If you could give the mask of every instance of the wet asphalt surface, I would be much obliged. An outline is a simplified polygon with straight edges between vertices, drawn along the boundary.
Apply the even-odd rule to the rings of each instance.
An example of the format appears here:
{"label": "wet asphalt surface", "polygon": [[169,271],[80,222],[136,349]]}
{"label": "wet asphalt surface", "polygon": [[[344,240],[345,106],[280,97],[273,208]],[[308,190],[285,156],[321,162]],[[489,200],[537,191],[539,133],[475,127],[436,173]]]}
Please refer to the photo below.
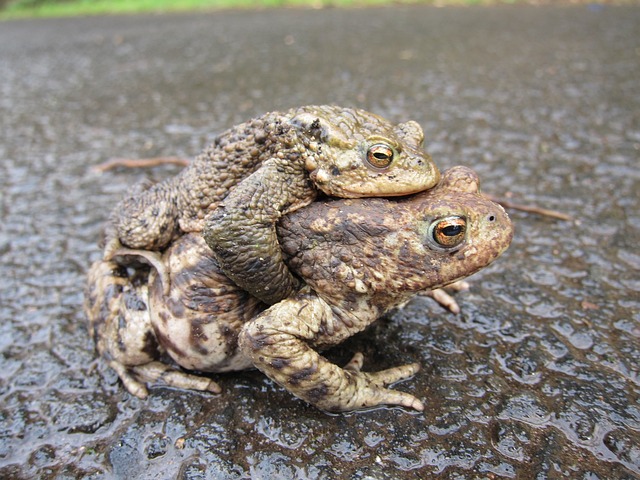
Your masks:
{"label": "wet asphalt surface", "polygon": [[[563,7],[429,8],[414,7],[364,10],[274,11],[12,22],[0,24],[0,173],[2,221],[0,225],[0,478],[424,478],[438,473],[444,478],[638,478],[640,474],[640,229],[640,7]],[[563,221],[512,211],[517,233],[510,250],[494,265],[472,278],[472,290],[456,295],[463,312],[456,317],[422,297],[327,354],[335,362],[346,362],[353,351],[364,351],[371,371],[418,360],[424,370],[396,387],[414,393],[428,405],[423,415],[390,408],[359,414],[331,416],[311,408],[255,372],[215,375],[224,392],[216,396],[155,387],[147,401],[129,396],[113,372],[96,358],[80,305],[86,267],[100,255],[96,242],[111,206],[143,177],[162,179],[179,171],[176,167],[96,173],[91,167],[112,157],[194,156],[223,129],[262,112],[317,102],[362,107],[397,121],[415,119],[425,128],[427,149],[442,169],[461,163],[477,170],[487,192],[562,211],[575,220]]]}

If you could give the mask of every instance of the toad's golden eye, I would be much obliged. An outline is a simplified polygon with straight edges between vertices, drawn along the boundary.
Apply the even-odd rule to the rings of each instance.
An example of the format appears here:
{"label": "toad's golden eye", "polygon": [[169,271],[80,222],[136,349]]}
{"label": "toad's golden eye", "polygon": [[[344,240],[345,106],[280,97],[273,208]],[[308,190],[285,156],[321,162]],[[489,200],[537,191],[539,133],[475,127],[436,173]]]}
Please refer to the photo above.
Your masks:
{"label": "toad's golden eye", "polygon": [[372,166],[376,168],[385,168],[389,166],[393,160],[394,154],[393,149],[387,145],[383,144],[374,144],[368,149],[367,154],[367,162]]}
{"label": "toad's golden eye", "polygon": [[462,244],[466,237],[466,221],[463,217],[453,216],[440,219],[433,222],[430,227],[429,231],[431,239],[441,248],[450,249],[457,247]]}

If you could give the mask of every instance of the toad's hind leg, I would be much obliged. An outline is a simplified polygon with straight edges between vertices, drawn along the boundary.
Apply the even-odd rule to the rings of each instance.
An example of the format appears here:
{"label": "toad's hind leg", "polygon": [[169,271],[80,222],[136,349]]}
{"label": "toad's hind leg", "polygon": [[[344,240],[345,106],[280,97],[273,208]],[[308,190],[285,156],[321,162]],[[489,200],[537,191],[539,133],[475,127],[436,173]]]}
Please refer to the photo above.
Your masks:
{"label": "toad's hind leg", "polygon": [[[90,330],[100,354],[108,360],[108,364],[116,372],[126,388],[131,394],[140,398],[146,398],[148,394],[147,386],[159,381],[173,387],[218,393],[221,389],[215,382],[208,378],[186,373],[158,361],[164,352],[158,342],[152,327],[150,317],[147,267],[140,264],[127,268],[115,262],[98,261],[90,268],[85,297],[85,310],[90,323]],[[127,250],[120,250],[118,255],[140,256],[160,270],[157,273],[161,279],[167,276],[163,265],[157,255],[150,252],[135,252]]]}
{"label": "toad's hind leg", "polygon": [[131,367],[153,361],[160,353],[157,342],[151,327],[148,307],[147,268],[127,268],[115,262],[99,261],[93,264],[89,271],[85,293],[84,309],[89,320],[90,331],[99,353],[116,372],[129,392],[134,395],[143,398],[147,396],[147,388],[131,372]]}
{"label": "toad's hind leg", "polygon": [[109,260],[109,256],[120,244],[128,248],[158,251],[166,247],[178,233],[180,212],[177,205],[174,182],[163,182],[150,186],[146,184],[142,187],[136,189],[131,196],[123,199],[112,212],[107,230],[107,243],[105,251],[105,259]]}

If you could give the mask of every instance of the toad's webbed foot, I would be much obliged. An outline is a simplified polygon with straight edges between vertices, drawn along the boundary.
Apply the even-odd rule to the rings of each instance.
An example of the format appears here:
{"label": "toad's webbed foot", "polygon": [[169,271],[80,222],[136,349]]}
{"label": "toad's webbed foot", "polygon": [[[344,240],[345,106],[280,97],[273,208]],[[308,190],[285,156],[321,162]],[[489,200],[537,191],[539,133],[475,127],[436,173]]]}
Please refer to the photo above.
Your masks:
{"label": "toad's webbed foot", "polygon": [[[357,377],[356,382],[362,384],[360,388],[356,388],[354,393],[349,400],[350,404],[354,405],[354,409],[380,405],[396,405],[414,409],[420,411],[424,411],[424,404],[413,395],[403,392],[384,388],[396,382],[410,378],[420,370],[419,364],[415,363],[395,367],[377,372],[361,372],[364,361],[363,353],[357,352],[343,370]],[[362,381],[358,382],[361,377]]]}
{"label": "toad's webbed foot", "polygon": [[122,381],[128,392],[135,396],[143,399],[148,396],[148,392],[147,385],[163,384],[172,387],[199,391],[216,393],[220,393],[221,389],[218,384],[209,378],[186,373],[158,361],[153,361],[146,364],[133,366],[126,366],[116,361],[109,362],[110,367],[114,369]]}
{"label": "toad's webbed foot", "polygon": [[144,399],[148,396],[148,391],[145,383],[138,380],[135,374],[130,371],[128,367],[119,362],[113,360],[107,363],[115,371],[128,392],[136,397]]}
{"label": "toad's webbed foot", "polygon": [[132,368],[134,373],[137,378],[149,384],[163,384],[176,388],[200,391],[206,391],[214,393],[221,393],[221,388],[217,383],[206,377],[185,373],[158,361],[154,361],[143,365],[139,365]]}

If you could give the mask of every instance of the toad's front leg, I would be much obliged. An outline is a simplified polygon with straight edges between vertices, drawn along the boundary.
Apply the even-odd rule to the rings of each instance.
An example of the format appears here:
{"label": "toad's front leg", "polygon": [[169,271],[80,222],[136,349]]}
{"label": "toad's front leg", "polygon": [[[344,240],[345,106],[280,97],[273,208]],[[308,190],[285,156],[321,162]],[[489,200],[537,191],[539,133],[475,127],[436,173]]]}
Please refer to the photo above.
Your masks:
{"label": "toad's front leg", "polygon": [[244,352],[263,373],[298,397],[321,409],[329,411],[348,411],[384,405],[397,405],[421,411],[425,408],[417,398],[410,394],[385,388],[390,384],[411,377],[420,369],[415,363],[372,373],[361,372],[362,356],[358,353],[344,369],[333,364],[313,350],[312,345],[325,345],[337,343],[346,337],[344,330],[360,331],[342,324],[335,316],[330,306],[313,294],[302,293],[275,305],[244,326],[239,339],[240,345]]}
{"label": "toad's front leg", "polygon": [[299,282],[290,272],[284,261],[277,236],[275,224],[281,216],[307,205],[315,199],[317,193],[308,180],[303,166],[276,159],[271,159],[264,162],[261,168],[249,176],[233,188],[228,195],[206,220],[203,235],[223,271],[234,283],[269,305],[276,303],[292,294],[299,286]]}

